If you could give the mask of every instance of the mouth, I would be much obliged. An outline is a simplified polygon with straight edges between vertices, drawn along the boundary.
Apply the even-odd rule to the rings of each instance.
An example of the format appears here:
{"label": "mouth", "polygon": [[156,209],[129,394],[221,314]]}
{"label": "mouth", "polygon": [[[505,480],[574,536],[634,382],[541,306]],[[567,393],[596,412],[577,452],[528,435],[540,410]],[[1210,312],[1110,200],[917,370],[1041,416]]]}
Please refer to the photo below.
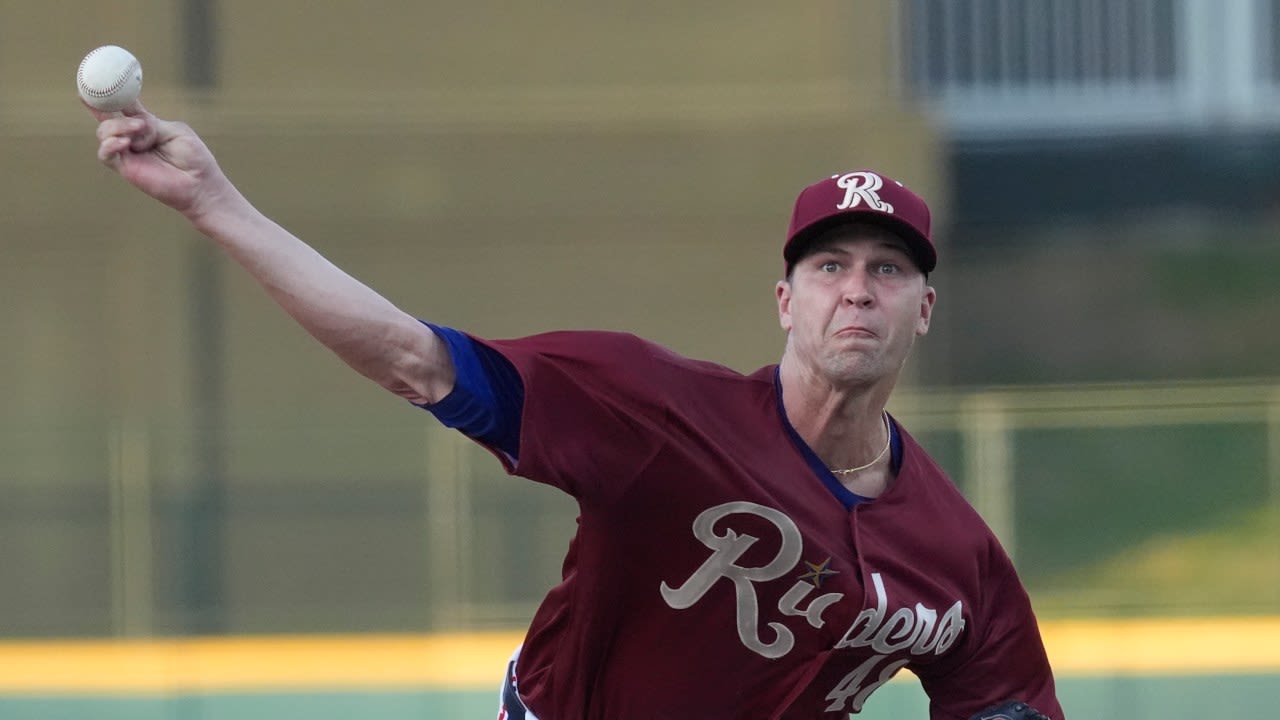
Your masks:
{"label": "mouth", "polygon": [[848,326],[838,330],[834,333],[834,337],[841,338],[860,338],[873,339],[879,337],[876,333],[865,327],[861,326]]}

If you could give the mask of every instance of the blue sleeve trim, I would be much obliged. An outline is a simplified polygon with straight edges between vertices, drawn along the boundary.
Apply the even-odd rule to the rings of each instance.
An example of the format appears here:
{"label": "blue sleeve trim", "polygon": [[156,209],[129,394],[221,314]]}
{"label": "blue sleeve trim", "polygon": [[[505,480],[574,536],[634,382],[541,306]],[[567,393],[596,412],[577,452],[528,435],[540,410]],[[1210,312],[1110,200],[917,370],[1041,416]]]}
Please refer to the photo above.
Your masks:
{"label": "blue sleeve trim", "polygon": [[455,370],[456,381],[453,390],[437,403],[419,406],[430,412],[445,426],[456,429],[476,441],[505,453],[514,461],[518,456],[521,412],[523,408],[524,390],[522,381],[514,366],[501,354],[457,330],[424,322],[447,345]]}

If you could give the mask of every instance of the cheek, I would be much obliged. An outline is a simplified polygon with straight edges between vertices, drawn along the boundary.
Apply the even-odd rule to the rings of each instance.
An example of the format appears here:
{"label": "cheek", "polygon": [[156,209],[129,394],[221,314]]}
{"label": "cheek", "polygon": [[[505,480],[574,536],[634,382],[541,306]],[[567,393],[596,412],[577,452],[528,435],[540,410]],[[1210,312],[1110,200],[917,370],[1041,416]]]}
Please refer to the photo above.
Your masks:
{"label": "cheek", "polygon": [[912,334],[916,334],[921,328],[923,321],[920,314],[919,304],[905,303],[902,306],[896,309],[895,314],[898,319],[897,326],[908,331]]}
{"label": "cheek", "polygon": [[795,329],[792,333],[802,336],[809,344],[820,345],[825,341],[831,326],[832,315],[823,308],[809,308],[807,312],[797,317],[794,322]]}
{"label": "cheek", "polygon": [[798,328],[803,328],[814,324],[815,310],[811,299],[803,297],[793,297],[790,308],[790,317],[792,325]]}
{"label": "cheek", "polygon": [[904,310],[904,327],[910,328],[914,336],[921,336],[925,334],[929,327],[929,320],[927,315],[923,315],[919,305],[915,305]]}

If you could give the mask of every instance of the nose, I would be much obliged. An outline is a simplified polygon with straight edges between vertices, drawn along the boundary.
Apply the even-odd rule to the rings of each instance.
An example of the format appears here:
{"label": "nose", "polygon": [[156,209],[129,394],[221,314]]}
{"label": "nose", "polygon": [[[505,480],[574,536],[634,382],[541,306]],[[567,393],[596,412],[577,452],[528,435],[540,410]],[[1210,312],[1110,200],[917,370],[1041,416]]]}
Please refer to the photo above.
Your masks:
{"label": "nose", "polygon": [[870,284],[864,272],[852,272],[844,286],[842,300],[843,304],[865,308],[874,305],[874,297],[871,291]]}

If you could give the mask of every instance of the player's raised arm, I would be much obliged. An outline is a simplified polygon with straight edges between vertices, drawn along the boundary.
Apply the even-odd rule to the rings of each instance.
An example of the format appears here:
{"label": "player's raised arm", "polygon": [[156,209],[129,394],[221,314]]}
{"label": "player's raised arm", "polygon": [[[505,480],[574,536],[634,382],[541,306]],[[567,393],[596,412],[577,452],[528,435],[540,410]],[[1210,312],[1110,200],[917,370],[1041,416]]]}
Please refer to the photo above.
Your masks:
{"label": "player's raised arm", "polygon": [[140,190],[184,215],[199,231],[217,243],[265,289],[302,327],[357,371],[404,398],[417,403],[433,403],[446,396],[454,384],[454,372],[446,345],[426,326],[324,258],[319,253],[258,211],[223,174],[211,152],[191,128],[181,123],[161,120],[135,102],[118,115],[89,108],[98,120],[98,159]]}

